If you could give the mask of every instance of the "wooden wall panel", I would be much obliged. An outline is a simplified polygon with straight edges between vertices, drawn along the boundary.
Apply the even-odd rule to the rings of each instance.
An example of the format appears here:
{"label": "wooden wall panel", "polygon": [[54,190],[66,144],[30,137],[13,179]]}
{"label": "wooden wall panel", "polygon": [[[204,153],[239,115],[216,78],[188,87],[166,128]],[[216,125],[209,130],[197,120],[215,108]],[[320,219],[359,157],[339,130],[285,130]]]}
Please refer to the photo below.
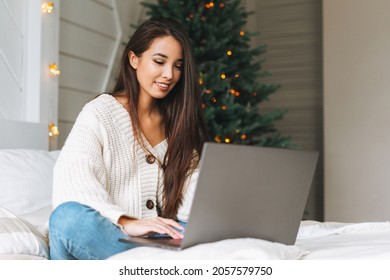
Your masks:
{"label": "wooden wall panel", "polygon": [[0,10],[0,19],[1,17],[0,32],[1,36],[0,41],[0,50],[3,60],[7,63],[9,67],[9,71],[14,75],[17,80],[18,84],[22,85],[22,75],[23,71],[22,67],[23,55],[22,57],[23,47],[23,35],[22,31],[17,24],[19,20],[15,18],[13,14],[11,14],[5,3],[0,3],[0,5],[4,5]]}
{"label": "wooden wall panel", "polygon": [[81,1],[77,0],[67,0],[65,1],[61,1],[61,20],[71,22],[78,25],[82,26],[87,29],[91,30],[91,32],[101,33],[107,36],[111,36],[115,40],[117,32],[117,27],[115,21],[115,16],[111,7],[104,6],[94,1],[88,0]]}
{"label": "wooden wall panel", "polygon": [[72,0],[61,1],[60,34],[60,54],[59,58],[60,62],[61,74],[59,78],[59,128],[60,132],[59,141],[59,149],[63,145],[79,113],[84,105],[95,96],[106,89],[118,47],[122,36],[116,6],[116,0],[86,0],[82,1]]}
{"label": "wooden wall panel", "polygon": [[111,0],[92,0],[92,1],[105,6],[111,9],[113,9],[113,4]]}
{"label": "wooden wall panel", "polygon": [[111,37],[105,36],[99,33],[94,33],[89,30],[66,21],[62,21],[60,28],[60,39],[61,37],[60,54],[66,56],[70,56],[107,67],[111,58],[111,54],[114,50],[114,42]]}
{"label": "wooden wall panel", "polygon": [[18,85],[18,83],[13,78],[0,53],[0,74],[1,80],[0,109],[0,119],[20,120],[21,112],[22,109],[21,104],[23,104],[22,99],[22,89]]}
{"label": "wooden wall panel", "polygon": [[93,93],[81,92],[80,91],[62,87],[59,94],[59,102],[61,105],[59,109],[59,113],[63,122],[70,122],[68,123],[74,122],[83,107],[86,103],[94,98],[97,94]]}
{"label": "wooden wall panel", "polygon": [[25,3],[18,1],[14,2],[7,0],[9,1],[0,1],[0,84],[2,92],[0,95],[0,119],[21,120],[23,115],[23,98],[24,90],[23,86],[24,78],[23,80],[24,70],[23,66],[24,52],[24,47],[23,12]]}
{"label": "wooden wall panel", "polygon": [[10,14],[14,23],[17,27],[17,28],[21,34],[22,33],[25,16],[24,12],[24,7],[26,3],[25,0],[2,0],[4,7],[5,5]]}
{"label": "wooden wall panel", "polygon": [[255,11],[253,15],[248,18],[248,31],[261,33],[257,36],[253,37],[252,46],[267,45],[267,52],[260,59],[265,59],[263,69],[270,72],[273,76],[261,80],[262,82],[280,84],[281,88],[274,94],[270,96],[270,100],[260,105],[262,111],[269,111],[276,107],[289,110],[283,120],[275,122],[277,128],[284,135],[290,135],[294,143],[304,150],[318,150],[321,154],[316,174],[308,201],[306,218],[323,220],[323,165],[322,161],[323,143],[323,119],[322,58],[322,0],[248,0],[244,2],[248,11]]}
{"label": "wooden wall panel", "polygon": [[62,55],[60,53],[60,64],[62,68],[60,83],[60,87],[69,87],[81,91],[96,92],[96,93],[100,92],[102,84],[107,68],[103,66],[83,60],[68,56]]}

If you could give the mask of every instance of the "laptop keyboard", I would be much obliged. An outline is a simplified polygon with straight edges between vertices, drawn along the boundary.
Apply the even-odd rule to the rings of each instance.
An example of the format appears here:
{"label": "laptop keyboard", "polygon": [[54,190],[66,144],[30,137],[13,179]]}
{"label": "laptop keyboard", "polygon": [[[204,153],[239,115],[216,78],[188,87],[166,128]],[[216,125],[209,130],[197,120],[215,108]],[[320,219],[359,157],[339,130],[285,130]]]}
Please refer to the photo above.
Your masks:
{"label": "laptop keyboard", "polygon": [[179,247],[182,241],[182,239],[174,239],[170,237],[166,236],[167,237],[155,236],[151,236],[147,238],[153,240],[153,242],[158,242],[158,243],[166,245]]}

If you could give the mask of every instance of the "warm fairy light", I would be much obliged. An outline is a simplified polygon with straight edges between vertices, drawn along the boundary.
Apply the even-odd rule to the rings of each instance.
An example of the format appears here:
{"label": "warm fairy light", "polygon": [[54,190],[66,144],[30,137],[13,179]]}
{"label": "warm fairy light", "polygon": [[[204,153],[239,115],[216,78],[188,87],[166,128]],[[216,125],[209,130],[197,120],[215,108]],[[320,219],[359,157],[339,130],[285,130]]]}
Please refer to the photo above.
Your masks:
{"label": "warm fairy light", "polygon": [[220,8],[224,8],[225,6],[224,2],[223,4],[222,2],[220,5]]}
{"label": "warm fairy light", "polygon": [[226,104],[225,106],[224,104],[221,108],[223,109],[221,110],[226,110],[227,108]]}
{"label": "warm fairy light", "polygon": [[240,34],[242,36],[246,35],[245,34],[245,32],[244,31],[240,31],[239,35]]}
{"label": "warm fairy light", "polygon": [[231,89],[230,92],[231,94],[235,94],[236,91],[233,89]]}
{"label": "warm fairy light", "polygon": [[225,140],[225,143],[230,143],[230,139],[229,138],[225,138],[224,142]]}
{"label": "warm fairy light", "polygon": [[227,78],[226,77],[226,75],[225,74],[221,74],[220,78],[221,77],[223,79]]}
{"label": "warm fairy light", "polygon": [[60,70],[58,69],[57,64],[53,63],[49,65],[50,72],[51,74],[56,76],[60,74]]}
{"label": "warm fairy light", "polygon": [[219,136],[217,136],[214,138],[215,142],[220,143],[221,143],[221,140]]}
{"label": "warm fairy light", "polygon": [[216,103],[217,101],[217,100],[214,96],[211,100],[211,102]]}
{"label": "warm fairy light", "polygon": [[235,78],[238,78],[239,76],[238,72],[237,74],[234,75]]}
{"label": "warm fairy light", "polygon": [[50,13],[52,12],[54,7],[54,3],[52,2],[46,2],[41,5],[42,11],[44,13]]}
{"label": "warm fairy light", "polygon": [[199,79],[199,84],[202,85],[203,84],[203,80],[201,79]]}
{"label": "warm fairy light", "polygon": [[240,94],[239,90],[238,92],[237,90],[235,93],[235,97],[236,95],[238,97]]}
{"label": "warm fairy light", "polygon": [[209,89],[208,89],[204,92],[207,94],[211,94],[211,90]]}
{"label": "warm fairy light", "polygon": [[201,106],[202,108],[203,110],[206,106],[205,102],[204,104],[203,102]]}
{"label": "warm fairy light", "polygon": [[241,137],[242,140],[245,140],[247,137],[244,133]]}
{"label": "warm fairy light", "polygon": [[253,96],[257,96],[257,93],[255,92],[252,93]]}
{"label": "warm fairy light", "polygon": [[207,3],[205,6],[207,9],[214,7],[214,3],[212,2]]}
{"label": "warm fairy light", "polygon": [[48,133],[50,137],[54,136],[58,136],[59,135],[59,131],[57,126],[54,125],[54,123],[50,122],[48,126],[48,131],[49,131]]}
{"label": "warm fairy light", "polygon": [[230,50],[228,50],[227,53],[228,56],[231,56],[232,55],[232,51]]}

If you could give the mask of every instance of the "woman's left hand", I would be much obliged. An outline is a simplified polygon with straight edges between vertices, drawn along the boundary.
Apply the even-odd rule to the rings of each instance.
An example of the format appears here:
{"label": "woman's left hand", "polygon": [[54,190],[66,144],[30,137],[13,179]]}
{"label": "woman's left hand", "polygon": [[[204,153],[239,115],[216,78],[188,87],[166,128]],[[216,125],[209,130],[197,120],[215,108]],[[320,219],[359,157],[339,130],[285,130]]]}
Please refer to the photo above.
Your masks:
{"label": "woman's left hand", "polygon": [[147,219],[133,219],[125,216],[121,216],[117,222],[122,225],[125,232],[131,236],[140,236],[158,233],[159,234],[163,234],[171,236],[174,239],[181,239],[185,236],[180,231],[184,230],[184,227],[177,222],[171,219],[161,218],[163,217],[158,217]]}

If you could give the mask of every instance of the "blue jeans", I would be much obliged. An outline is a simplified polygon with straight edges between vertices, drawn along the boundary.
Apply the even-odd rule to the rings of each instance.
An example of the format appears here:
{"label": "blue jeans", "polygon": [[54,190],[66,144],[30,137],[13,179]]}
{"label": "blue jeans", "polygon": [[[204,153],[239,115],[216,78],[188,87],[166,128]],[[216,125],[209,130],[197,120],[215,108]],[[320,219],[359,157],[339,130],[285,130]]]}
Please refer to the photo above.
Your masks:
{"label": "blue jeans", "polygon": [[58,206],[53,212],[50,218],[49,225],[49,233],[50,259],[55,260],[74,260],[78,259],[87,260],[99,260],[106,259],[115,254],[134,248],[134,245],[129,244],[118,241],[118,239],[128,237],[123,231],[109,220],[102,216],[97,211],[92,208],[77,202],[67,202]]}

